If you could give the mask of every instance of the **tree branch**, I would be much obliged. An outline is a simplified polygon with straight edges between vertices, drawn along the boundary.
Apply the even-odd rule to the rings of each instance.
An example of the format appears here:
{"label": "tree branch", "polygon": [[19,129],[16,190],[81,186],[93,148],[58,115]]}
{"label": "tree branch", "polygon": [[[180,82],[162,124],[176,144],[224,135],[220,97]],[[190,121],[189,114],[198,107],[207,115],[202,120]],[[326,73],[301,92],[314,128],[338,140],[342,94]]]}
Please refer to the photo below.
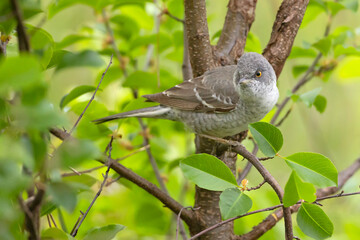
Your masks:
{"label": "tree branch", "polygon": [[[245,234],[238,237],[237,240],[242,240],[257,239],[272,228],[279,221],[280,221],[283,216],[283,210],[277,210],[266,218],[259,224],[253,227],[253,230]],[[338,187],[330,187],[317,190],[317,198],[321,198],[334,193],[341,189],[344,185],[360,168],[360,158],[358,158],[353,164],[346,169],[340,172],[338,179]],[[300,206],[295,205],[295,206],[290,207],[292,213],[296,212]]]}
{"label": "tree branch", "polygon": [[22,52],[30,52],[30,45],[29,38],[26,32],[25,27],[23,23],[23,15],[18,2],[17,0],[10,0],[10,3],[13,10],[13,14],[15,17],[17,21],[17,28],[16,28],[18,36],[18,43],[19,51]]}
{"label": "tree branch", "polygon": [[99,197],[108,178],[109,173],[112,163],[111,153],[112,149],[112,145],[114,137],[112,135],[111,138],[107,148],[108,150],[108,156],[107,161],[105,164],[107,165],[107,169],[105,173],[105,175],[103,175],[103,181],[97,193],[90,204],[86,211],[82,216],[80,220],[81,221],[77,221],[75,226],[74,227],[72,233],[71,231],[71,236],[74,237],[76,236],[79,229],[81,225],[85,219],[87,215],[97,199]]}
{"label": "tree branch", "polygon": [[222,65],[233,64],[243,54],[247,36],[255,17],[255,9],[257,0],[230,0],[228,4],[228,9],[223,28],[218,43],[217,43],[215,55],[219,58]]}
{"label": "tree branch", "polygon": [[186,33],[188,38],[190,60],[194,76],[198,76],[202,75],[205,71],[209,70],[215,67],[212,53],[212,49],[210,43],[207,21],[206,12],[206,7],[205,0],[184,0]]}
{"label": "tree branch", "polygon": [[[262,212],[269,211],[279,208],[283,206],[283,204],[279,204],[274,206],[249,212],[246,213],[239,216],[234,217],[218,223],[206,229],[191,237],[190,240],[196,239],[197,238],[202,235],[215,229],[225,224],[233,221],[240,218],[258,213]],[[343,193],[335,195],[317,198],[313,203],[315,204],[316,202],[328,199],[335,198],[343,197],[348,196],[359,195],[360,193],[360,192],[351,192],[353,193],[349,193],[343,194]],[[295,204],[298,206],[303,202],[301,201],[299,201]],[[242,239],[240,235],[238,238]]]}
{"label": "tree branch", "polygon": [[91,98],[81,114],[80,115],[72,128],[69,133],[71,136],[71,134],[77,126],[80,121],[88,108],[93,100],[94,100],[96,94],[102,82],[102,81],[106,74],[109,68],[112,63],[112,61],[113,55],[111,55],[109,63],[107,66],[107,67],[103,73],[99,82]]}
{"label": "tree branch", "polygon": [[[181,214],[181,218],[189,225],[194,224],[195,222],[194,213],[190,210],[184,209],[183,206],[160,189],[154,184],[150,182],[133,172],[117,162],[113,162],[111,168],[123,177],[127,179],[146,191],[161,201],[164,205],[177,214],[182,210]],[[103,162],[102,159],[98,161]]]}
{"label": "tree branch", "polygon": [[266,48],[264,49],[263,54],[268,60],[273,67],[277,76],[279,76],[281,72],[286,60],[290,53],[295,38],[302,21],[307,6],[310,0],[284,0],[281,5],[278,11],[273,27],[270,39]]}

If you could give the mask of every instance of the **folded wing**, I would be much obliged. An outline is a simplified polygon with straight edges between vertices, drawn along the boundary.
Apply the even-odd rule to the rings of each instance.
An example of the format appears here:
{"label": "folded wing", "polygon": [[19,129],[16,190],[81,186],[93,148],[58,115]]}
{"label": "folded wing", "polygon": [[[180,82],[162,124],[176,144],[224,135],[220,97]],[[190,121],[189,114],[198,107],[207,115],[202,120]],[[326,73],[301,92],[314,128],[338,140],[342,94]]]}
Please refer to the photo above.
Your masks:
{"label": "folded wing", "polygon": [[182,110],[201,112],[229,112],[235,108],[239,100],[239,96],[235,89],[233,81],[233,76],[237,66],[233,66],[227,66],[215,69],[207,72],[202,76],[184,82],[160,93],[145,95],[143,97],[147,98],[147,101],[157,102],[162,105],[171,107]]}

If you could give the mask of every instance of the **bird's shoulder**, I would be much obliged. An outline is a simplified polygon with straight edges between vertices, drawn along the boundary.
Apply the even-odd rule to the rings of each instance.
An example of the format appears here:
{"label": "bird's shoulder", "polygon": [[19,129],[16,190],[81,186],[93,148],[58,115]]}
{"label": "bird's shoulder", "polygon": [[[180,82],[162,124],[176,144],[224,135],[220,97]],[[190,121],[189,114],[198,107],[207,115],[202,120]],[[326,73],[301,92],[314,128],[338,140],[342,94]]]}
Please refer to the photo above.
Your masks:
{"label": "bird's shoulder", "polygon": [[143,97],[147,98],[147,101],[157,102],[162,105],[171,107],[182,110],[202,112],[227,112],[233,110],[236,106],[239,100],[239,96],[234,87],[233,78],[236,67],[235,65],[231,65],[218,68],[208,71],[203,75],[193,79],[184,82],[162,92],[143,96]]}

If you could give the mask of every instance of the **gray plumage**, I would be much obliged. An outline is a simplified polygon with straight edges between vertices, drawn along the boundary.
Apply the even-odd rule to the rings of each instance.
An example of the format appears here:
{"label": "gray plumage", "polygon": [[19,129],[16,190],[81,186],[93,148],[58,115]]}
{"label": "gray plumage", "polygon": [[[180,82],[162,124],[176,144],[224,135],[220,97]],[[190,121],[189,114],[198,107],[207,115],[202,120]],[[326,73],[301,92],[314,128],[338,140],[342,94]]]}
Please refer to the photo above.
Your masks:
{"label": "gray plumage", "polygon": [[182,122],[194,132],[219,137],[231,136],[247,129],[248,124],[261,120],[273,107],[277,101],[279,95],[276,83],[276,76],[272,67],[269,63],[262,55],[255,53],[245,53],[239,60],[237,65],[221,67],[208,71],[202,76],[186,81],[163,92],[144,96],[149,101],[161,104],[158,106],[121,113],[96,120],[93,122],[101,123],[117,119],[132,117],[142,117],[167,119]]}

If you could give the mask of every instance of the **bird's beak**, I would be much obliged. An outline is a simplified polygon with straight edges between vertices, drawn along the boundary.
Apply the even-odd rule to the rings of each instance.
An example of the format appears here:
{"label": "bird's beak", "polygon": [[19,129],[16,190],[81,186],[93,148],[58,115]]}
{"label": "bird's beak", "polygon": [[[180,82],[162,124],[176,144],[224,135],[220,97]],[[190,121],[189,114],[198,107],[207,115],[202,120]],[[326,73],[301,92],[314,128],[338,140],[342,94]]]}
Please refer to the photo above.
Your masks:
{"label": "bird's beak", "polygon": [[244,84],[245,85],[249,83],[250,81],[251,83],[251,80],[246,78],[242,78],[241,80],[240,78],[239,84]]}

